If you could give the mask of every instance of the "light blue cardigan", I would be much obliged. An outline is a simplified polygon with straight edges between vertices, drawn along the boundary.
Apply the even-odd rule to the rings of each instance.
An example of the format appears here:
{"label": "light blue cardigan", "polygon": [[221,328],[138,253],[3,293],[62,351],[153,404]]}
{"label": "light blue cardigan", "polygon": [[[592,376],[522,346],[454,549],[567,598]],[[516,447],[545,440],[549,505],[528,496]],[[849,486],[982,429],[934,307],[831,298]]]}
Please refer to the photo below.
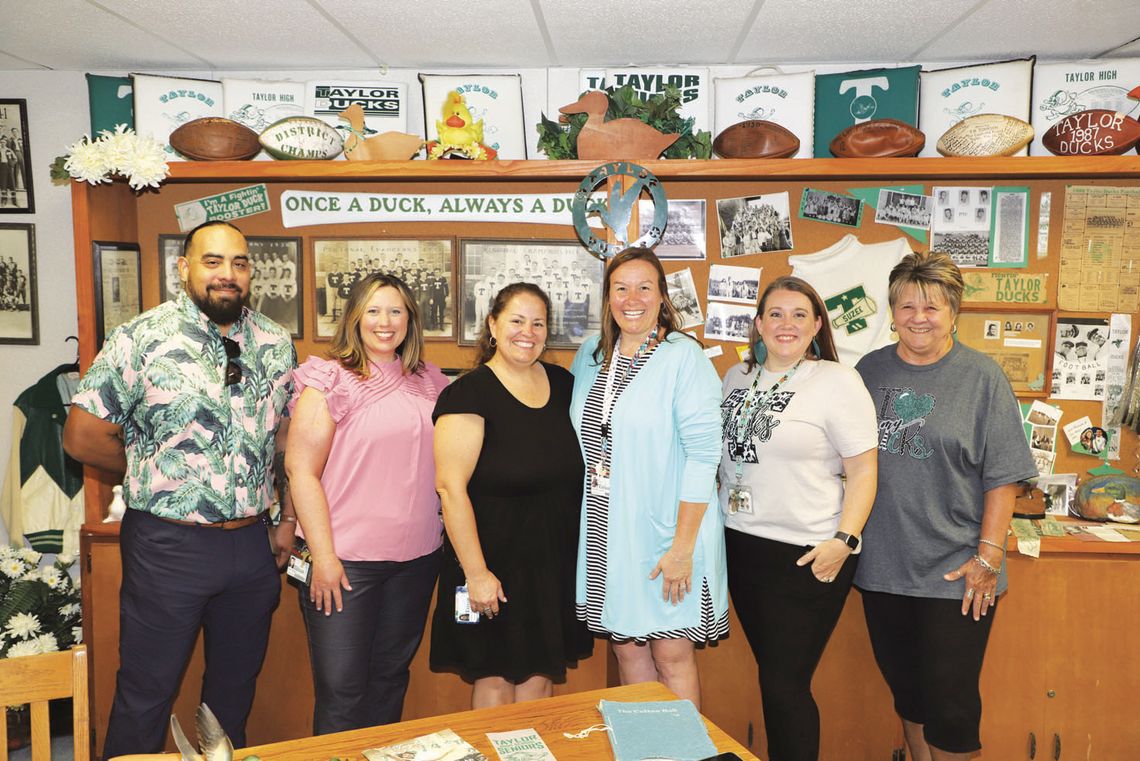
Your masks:
{"label": "light blue cardigan", "polygon": [[[697,342],[682,334],[673,332],[664,340],[615,403],[612,418],[611,483],[607,557],[607,583],[601,624],[610,632],[632,637],[699,625],[701,580],[707,577],[716,620],[725,615],[728,607],[723,520],[715,489],[715,477],[721,454],[720,379]],[[671,547],[680,500],[707,504],[693,556],[692,592],[678,605],[663,601],[662,577],[648,581],[656,562]],[[591,356],[599,340],[597,336],[588,339],[578,351],[571,369],[575,379],[570,415],[581,442],[583,409],[590,390],[601,369]],[[583,605],[586,597],[585,549],[581,549],[577,563],[576,600]],[[586,517],[584,500],[579,547],[586,546]],[[587,474],[594,463],[587,462]]]}

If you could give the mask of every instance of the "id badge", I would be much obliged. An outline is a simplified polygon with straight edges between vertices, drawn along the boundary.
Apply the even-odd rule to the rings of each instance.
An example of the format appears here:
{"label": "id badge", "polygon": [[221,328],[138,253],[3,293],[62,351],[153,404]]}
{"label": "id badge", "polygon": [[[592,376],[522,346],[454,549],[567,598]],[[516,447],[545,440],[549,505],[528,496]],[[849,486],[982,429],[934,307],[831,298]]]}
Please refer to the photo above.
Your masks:
{"label": "id badge", "polygon": [[752,493],[750,486],[740,484],[736,484],[729,489],[729,513],[732,514],[740,513],[753,514]]}
{"label": "id badge", "polygon": [[455,622],[461,624],[475,624],[479,622],[480,617],[480,613],[471,609],[467,586],[462,585],[456,587],[455,594]]}
{"label": "id badge", "polygon": [[312,567],[309,550],[304,540],[298,537],[295,541],[291,550],[286,570],[286,575],[304,584],[309,584],[311,579]]}
{"label": "id badge", "polygon": [[592,473],[590,481],[590,494],[597,496],[608,496],[610,492],[610,479],[608,475],[600,475],[597,473]]}

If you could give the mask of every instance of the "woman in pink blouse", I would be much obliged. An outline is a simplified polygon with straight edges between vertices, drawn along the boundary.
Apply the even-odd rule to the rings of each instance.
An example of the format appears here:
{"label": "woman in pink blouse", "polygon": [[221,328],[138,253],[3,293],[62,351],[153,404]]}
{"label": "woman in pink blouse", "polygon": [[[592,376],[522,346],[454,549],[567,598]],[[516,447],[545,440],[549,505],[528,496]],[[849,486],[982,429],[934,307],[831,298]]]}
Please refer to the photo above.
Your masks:
{"label": "woman in pink blouse", "polygon": [[413,296],[403,281],[392,275],[372,274],[353,286],[326,360],[312,356],[295,371],[292,417],[286,452],[286,470],[301,531],[312,556],[311,582],[300,586],[300,605],[307,628],[315,687],[314,734],[322,734],[399,721],[409,677],[409,664],[421,640],[440,561],[441,523],[434,479],[432,409],[447,380],[438,368],[423,361],[422,321]]}

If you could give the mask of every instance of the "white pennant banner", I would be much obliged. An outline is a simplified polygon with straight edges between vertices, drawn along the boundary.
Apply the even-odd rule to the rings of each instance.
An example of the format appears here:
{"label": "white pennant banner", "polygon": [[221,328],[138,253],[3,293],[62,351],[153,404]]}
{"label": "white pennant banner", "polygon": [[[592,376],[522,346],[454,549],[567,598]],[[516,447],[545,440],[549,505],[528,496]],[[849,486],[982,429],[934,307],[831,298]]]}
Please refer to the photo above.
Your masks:
{"label": "white pennant banner", "polygon": [[423,221],[456,222],[499,222],[572,225],[571,207],[574,195],[540,194],[467,194],[437,195],[364,193],[287,190],[281,196],[282,225],[287,228],[315,225],[376,222]]}

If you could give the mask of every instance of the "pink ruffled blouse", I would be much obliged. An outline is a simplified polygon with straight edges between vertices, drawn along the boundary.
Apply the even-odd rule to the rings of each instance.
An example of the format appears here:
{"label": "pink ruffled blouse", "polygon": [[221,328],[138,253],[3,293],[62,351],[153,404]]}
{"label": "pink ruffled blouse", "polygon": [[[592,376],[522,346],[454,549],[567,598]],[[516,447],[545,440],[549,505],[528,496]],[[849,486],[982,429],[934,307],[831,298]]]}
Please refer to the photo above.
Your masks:
{"label": "pink ruffled blouse", "polygon": [[323,395],[336,429],[321,481],[327,500],[336,555],[342,560],[383,561],[408,561],[431,553],[442,544],[442,527],[435,484],[432,412],[439,393],[449,382],[436,366],[427,363],[421,374],[403,375],[399,358],[383,365],[370,364],[371,376],[364,380],[332,360],[312,357],[294,371],[294,392],[289,404],[291,413],[304,388],[313,388]]}

